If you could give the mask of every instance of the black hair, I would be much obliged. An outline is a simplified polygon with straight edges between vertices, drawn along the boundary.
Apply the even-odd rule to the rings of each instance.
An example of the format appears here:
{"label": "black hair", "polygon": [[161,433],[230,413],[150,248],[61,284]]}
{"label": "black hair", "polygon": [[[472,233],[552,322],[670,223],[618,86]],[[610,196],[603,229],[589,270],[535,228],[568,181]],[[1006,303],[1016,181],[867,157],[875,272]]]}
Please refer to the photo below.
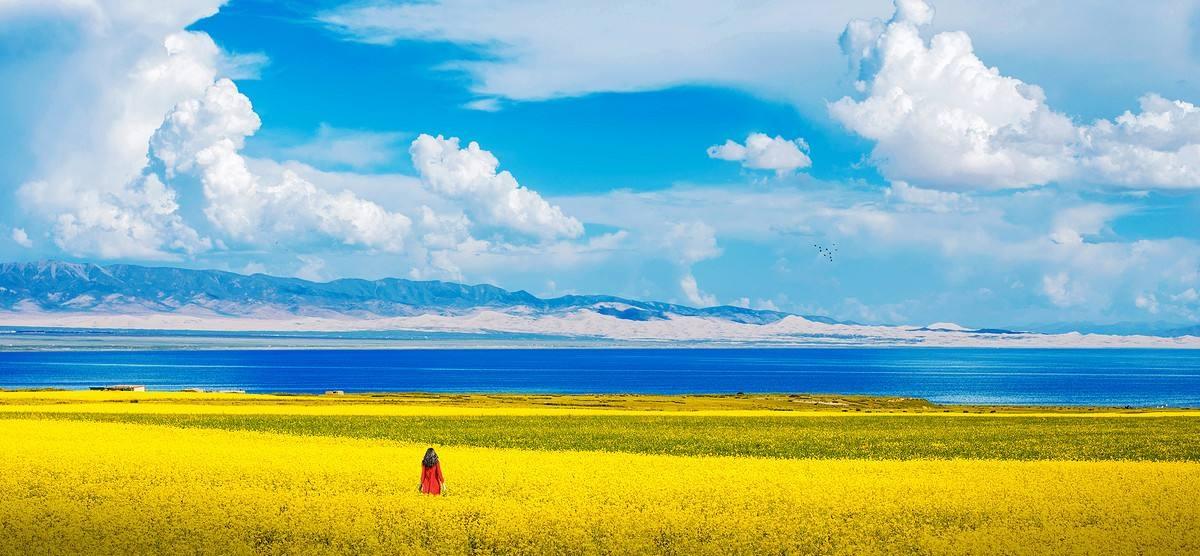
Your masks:
{"label": "black hair", "polygon": [[422,461],[422,465],[427,468],[433,467],[439,464],[439,460],[434,448],[431,447],[427,449]]}

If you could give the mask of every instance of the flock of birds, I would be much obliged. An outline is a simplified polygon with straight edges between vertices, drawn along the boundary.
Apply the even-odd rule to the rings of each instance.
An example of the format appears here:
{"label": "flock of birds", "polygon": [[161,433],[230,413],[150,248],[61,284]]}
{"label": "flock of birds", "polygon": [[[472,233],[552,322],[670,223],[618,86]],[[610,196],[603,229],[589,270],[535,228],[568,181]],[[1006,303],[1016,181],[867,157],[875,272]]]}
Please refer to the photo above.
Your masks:
{"label": "flock of birds", "polygon": [[838,251],[837,243],[833,243],[830,247],[826,247],[819,244],[814,243],[812,247],[816,248],[820,256],[824,258],[830,262],[834,262],[834,256]]}

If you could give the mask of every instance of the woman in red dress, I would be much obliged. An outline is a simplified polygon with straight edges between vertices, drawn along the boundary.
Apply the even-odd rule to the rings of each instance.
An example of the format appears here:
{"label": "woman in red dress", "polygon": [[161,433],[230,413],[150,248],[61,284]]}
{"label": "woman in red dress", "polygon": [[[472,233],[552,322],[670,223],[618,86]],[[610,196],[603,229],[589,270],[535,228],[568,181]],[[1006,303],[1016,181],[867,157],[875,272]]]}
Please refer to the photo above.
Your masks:
{"label": "woman in red dress", "polygon": [[441,495],[445,482],[442,473],[438,456],[432,447],[428,448],[422,461],[422,468],[421,479],[419,487],[420,492],[433,495]]}

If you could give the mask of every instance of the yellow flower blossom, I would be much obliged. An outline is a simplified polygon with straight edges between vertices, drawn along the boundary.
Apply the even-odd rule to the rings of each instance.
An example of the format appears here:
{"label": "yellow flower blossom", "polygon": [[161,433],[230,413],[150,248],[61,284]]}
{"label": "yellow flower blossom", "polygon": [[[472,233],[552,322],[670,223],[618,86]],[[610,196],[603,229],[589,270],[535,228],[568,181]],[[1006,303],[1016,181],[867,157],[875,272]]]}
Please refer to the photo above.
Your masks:
{"label": "yellow flower blossom", "polygon": [[524,450],[439,445],[449,495],[429,498],[416,492],[419,460],[426,445],[388,441],[145,425],[0,418],[0,553],[124,554],[379,553],[565,554],[888,553],[1144,553],[1179,554],[1200,552],[1200,464],[1194,462],[929,460],[893,461],[775,459]]}

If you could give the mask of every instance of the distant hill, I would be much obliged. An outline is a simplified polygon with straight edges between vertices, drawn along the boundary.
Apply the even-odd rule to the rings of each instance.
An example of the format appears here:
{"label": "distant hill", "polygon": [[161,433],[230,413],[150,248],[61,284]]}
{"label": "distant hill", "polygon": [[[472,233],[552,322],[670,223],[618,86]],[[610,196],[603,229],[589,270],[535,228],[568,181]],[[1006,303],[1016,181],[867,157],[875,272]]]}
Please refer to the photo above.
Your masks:
{"label": "distant hill", "polygon": [[533,338],[576,341],[641,342],[659,345],[902,346],[1143,347],[1200,348],[1196,329],[1179,328],[1179,335],[1094,334],[1076,329],[1048,334],[1037,330],[973,329],[942,321],[921,327],[859,324],[820,317],[727,306],[702,308],[602,295],[576,295],[548,298],[492,286],[388,278],[377,280],[345,279],[321,282],[256,274],[249,276],[222,271],[124,265],[100,265],[46,261],[0,264],[0,324],[5,338],[45,329],[129,331],[135,330],[240,333],[274,332],[336,333],[379,332],[423,335],[466,334],[478,338]]}
{"label": "distant hill", "polygon": [[[119,264],[105,265],[51,261],[0,264],[0,309],[12,311],[131,313],[191,313],[230,316],[330,316],[391,317],[429,314],[458,315],[482,309],[537,315],[560,314],[587,308],[604,315],[632,321],[664,319],[671,315],[709,317],[750,324],[765,324],[782,320],[789,313],[725,306],[698,308],[654,301],[642,301],[604,295],[573,295],[544,299],[523,291],[510,291],[491,285],[469,285],[438,281],[417,281],[393,278],[375,280],[345,279],[323,282],[256,274],[247,276],[231,272]],[[810,321],[831,324],[838,322],[822,316],[803,316]]]}
{"label": "distant hill", "polygon": [[1066,322],[1034,325],[1028,327],[1029,330],[1049,334],[1058,334],[1075,331],[1083,333],[1117,335],[1125,335],[1136,334],[1166,337],[1173,337],[1189,335],[1200,335],[1200,325],[1193,323],[1185,323],[1164,321],[1154,322],[1126,322],[1104,323]]}

